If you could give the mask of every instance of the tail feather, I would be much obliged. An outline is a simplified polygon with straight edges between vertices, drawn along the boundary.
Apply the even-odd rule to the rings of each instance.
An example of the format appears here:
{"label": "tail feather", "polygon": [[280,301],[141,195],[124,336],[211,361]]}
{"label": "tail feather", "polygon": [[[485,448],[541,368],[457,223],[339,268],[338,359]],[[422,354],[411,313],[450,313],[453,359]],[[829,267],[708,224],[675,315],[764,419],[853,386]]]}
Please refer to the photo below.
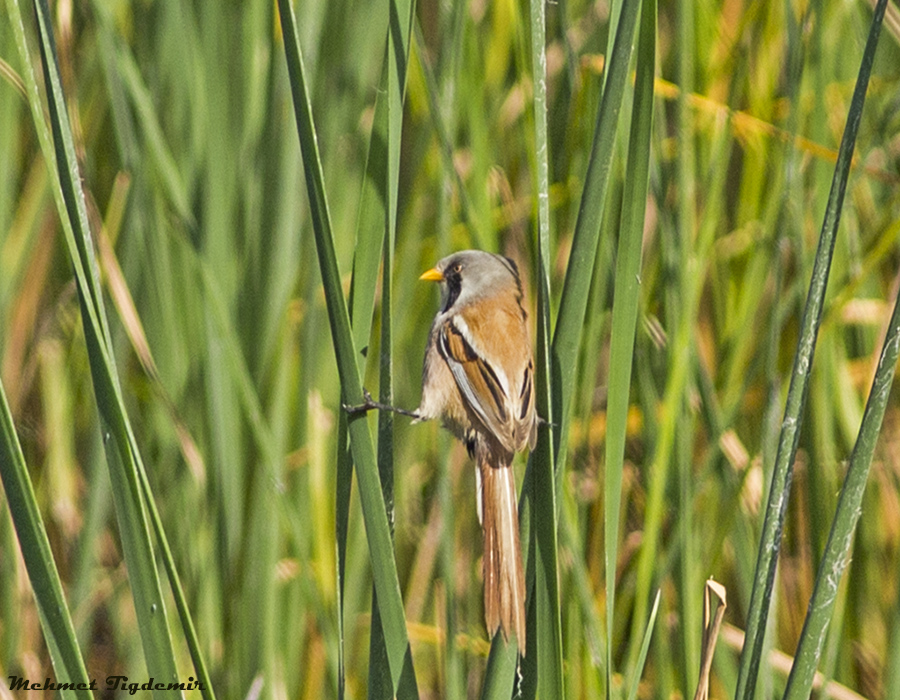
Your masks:
{"label": "tail feather", "polygon": [[[511,635],[515,634],[520,655],[524,656],[526,635],[525,622],[525,581],[520,544],[517,501],[513,469],[507,460],[492,460],[486,458],[477,460],[481,478],[481,509],[484,544],[483,562],[485,619],[489,634],[492,638],[498,629],[502,630],[504,639],[508,642]],[[491,461],[501,462],[495,467]]]}

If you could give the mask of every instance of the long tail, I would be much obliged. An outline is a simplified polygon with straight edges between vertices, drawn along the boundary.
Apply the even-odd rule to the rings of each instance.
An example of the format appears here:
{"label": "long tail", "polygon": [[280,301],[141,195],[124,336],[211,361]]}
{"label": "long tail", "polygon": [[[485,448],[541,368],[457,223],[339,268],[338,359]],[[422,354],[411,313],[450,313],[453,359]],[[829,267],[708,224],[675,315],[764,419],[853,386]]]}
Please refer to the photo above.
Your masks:
{"label": "long tail", "polygon": [[509,459],[495,459],[486,454],[477,460],[481,478],[480,513],[482,522],[484,551],[483,556],[484,600],[486,626],[491,639],[500,628],[505,640],[509,643],[510,635],[515,635],[520,655],[524,656],[526,638],[525,615],[525,580],[521,552],[514,472]]}

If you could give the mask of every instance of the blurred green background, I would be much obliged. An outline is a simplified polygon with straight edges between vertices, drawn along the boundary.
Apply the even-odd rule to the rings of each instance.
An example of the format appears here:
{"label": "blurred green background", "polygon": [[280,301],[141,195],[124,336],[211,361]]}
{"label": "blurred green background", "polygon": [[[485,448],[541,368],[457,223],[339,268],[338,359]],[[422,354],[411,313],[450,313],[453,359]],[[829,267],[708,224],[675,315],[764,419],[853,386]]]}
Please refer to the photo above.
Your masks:
{"label": "blurred green background", "polygon": [[[335,697],[338,683],[335,523],[335,463],[339,387],[313,240],[278,17],[272,3],[88,2],[61,0],[52,7],[62,74],[98,248],[124,395],[219,697]],[[692,694],[697,674],[703,581],[712,575],[729,589],[729,607],[713,673],[713,698],[733,693],[765,498],[806,289],[839,141],[872,14],[867,2],[660,2],[652,151],[623,492],[612,659],[623,670],[632,662],[652,592],[662,589],[661,606],[640,695],[661,698]],[[144,661],[116,520],[72,272],[28,104],[16,83],[23,70],[7,12],[0,23],[0,369],[90,676],[143,675]],[[403,121],[393,296],[395,402],[409,408],[418,404],[422,353],[438,294],[417,276],[451,250],[476,247],[504,253],[533,270],[535,224],[533,115],[527,2],[419,0]],[[804,419],[771,620],[773,653],[764,659],[760,692],[780,695],[786,675],[777,652],[793,654],[900,277],[900,12],[890,1],[856,148]],[[433,425],[396,420],[395,554],[420,692],[427,697],[478,693],[488,649],[481,613],[480,546],[472,468],[463,448]],[[602,685],[603,469],[610,314],[627,129],[621,127],[579,362],[572,431],[560,479],[560,575],[566,691],[571,698],[595,697]],[[387,5],[298,2],[297,12],[340,266],[348,289],[360,197],[387,28]],[[825,677],[867,697],[900,699],[900,409],[895,388],[875,455],[863,511],[821,666]],[[551,226],[551,289],[557,301],[575,225],[603,76],[610,8],[605,2],[560,1],[546,5]],[[0,675],[54,675],[6,507],[0,519]],[[350,516],[343,634],[349,697],[366,695],[371,589],[365,533],[355,491]],[[664,519],[648,540],[644,518],[652,474],[663,474]],[[688,358],[674,413],[662,409],[673,375],[672,357]],[[378,304],[365,385],[377,387]],[[189,676],[191,660],[176,634],[178,671]],[[674,430],[672,449],[660,458],[659,437]],[[536,281],[524,280],[532,309]],[[651,571],[638,565],[651,546]]]}

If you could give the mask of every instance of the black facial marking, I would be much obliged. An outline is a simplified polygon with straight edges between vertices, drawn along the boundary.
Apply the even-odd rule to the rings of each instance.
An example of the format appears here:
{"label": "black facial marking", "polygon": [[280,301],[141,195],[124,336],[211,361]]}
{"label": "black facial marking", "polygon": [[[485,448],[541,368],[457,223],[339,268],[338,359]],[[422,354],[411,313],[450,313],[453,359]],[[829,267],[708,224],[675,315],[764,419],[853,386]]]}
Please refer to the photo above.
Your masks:
{"label": "black facial marking", "polygon": [[447,268],[443,273],[444,279],[448,289],[448,294],[446,302],[440,312],[445,312],[452,307],[460,294],[462,281],[461,276],[462,264],[457,261],[451,261]]}

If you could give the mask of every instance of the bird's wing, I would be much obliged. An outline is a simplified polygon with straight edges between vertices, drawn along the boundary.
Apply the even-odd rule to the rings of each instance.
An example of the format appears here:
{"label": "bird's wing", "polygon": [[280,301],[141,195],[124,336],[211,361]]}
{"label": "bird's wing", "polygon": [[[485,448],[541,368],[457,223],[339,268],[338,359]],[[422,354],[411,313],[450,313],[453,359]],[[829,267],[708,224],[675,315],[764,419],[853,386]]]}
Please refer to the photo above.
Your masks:
{"label": "bird's wing", "polygon": [[440,353],[446,360],[464,400],[489,432],[495,436],[504,448],[512,452],[516,451],[515,421],[510,411],[510,403],[506,388],[507,379],[500,369],[493,366],[476,350],[467,335],[464,322],[460,324],[454,317],[450,317],[442,325],[438,340]]}
{"label": "bird's wing", "polygon": [[529,359],[525,369],[519,399],[518,419],[516,423],[516,444],[520,446],[528,444],[529,449],[534,449],[537,439],[537,431],[538,423],[536,419],[536,410],[534,405],[535,393],[533,378],[533,360]]}

